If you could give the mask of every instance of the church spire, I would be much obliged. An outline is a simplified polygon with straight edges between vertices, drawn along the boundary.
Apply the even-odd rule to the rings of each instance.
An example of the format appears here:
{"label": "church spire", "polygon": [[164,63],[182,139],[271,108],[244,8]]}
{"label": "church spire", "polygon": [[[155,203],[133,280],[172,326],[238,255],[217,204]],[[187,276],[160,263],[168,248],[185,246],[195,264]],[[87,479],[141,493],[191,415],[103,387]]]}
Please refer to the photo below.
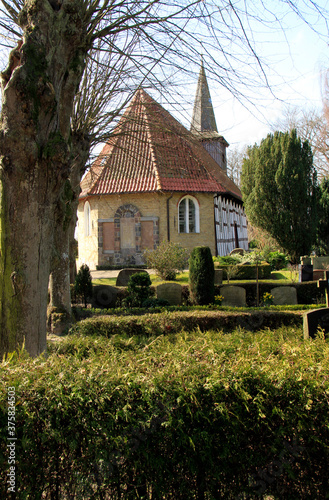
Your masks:
{"label": "church spire", "polygon": [[201,65],[195,99],[190,132],[201,142],[203,146],[222,169],[226,172],[227,168],[226,149],[229,145],[222,135],[218,133],[215,117],[204,67],[202,57],[201,60]]}
{"label": "church spire", "polygon": [[201,57],[201,67],[200,69],[195,99],[192,119],[191,126],[191,132],[218,132],[213,108],[206,76],[203,63],[203,59]]}

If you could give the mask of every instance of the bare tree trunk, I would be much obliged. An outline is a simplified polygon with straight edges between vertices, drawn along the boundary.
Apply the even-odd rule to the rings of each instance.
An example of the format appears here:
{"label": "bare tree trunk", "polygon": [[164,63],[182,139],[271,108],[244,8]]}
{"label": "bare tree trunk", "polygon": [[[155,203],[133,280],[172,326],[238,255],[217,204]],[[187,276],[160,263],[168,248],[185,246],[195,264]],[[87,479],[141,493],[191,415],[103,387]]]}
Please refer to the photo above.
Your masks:
{"label": "bare tree trunk", "polygon": [[47,0],[30,0],[25,5],[20,17],[21,26],[24,32],[23,42],[11,56],[9,66],[2,75],[3,102],[0,126],[0,221],[1,226],[0,255],[0,329],[1,335],[0,354],[14,350],[25,342],[25,348],[33,357],[46,350],[46,329],[47,295],[58,200],[70,170],[70,122],[73,98],[80,81],[84,66],[84,57],[87,50],[80,1],[72,0],[64,11],[60,4],[51,3]]}
{"label": "bare tree trunk", "polygon": [[89,156],[90,142],[89,138],[77,133],[72,133],[72,155],[73,159],[70,171],[70,183],[67,183],[62,196],[59,210],[61,217],[56,225],[55,244],[55,256],[53,261],[49,284],[50,298],[50,303],[48,307],[47,319],[48,331],[55,334],[60,335],[65,333],[72,323],[71,297],[70,288],[70,248],[73,244],[75,228],[77,220],[77,210],[80,191],[80,180],[86,168],[86,164]]}
{"label": "bare tree trunk", "polygon": [[57,227],[55,238],[56,257],[53,263],[53,269],[51,273],[49,282],[50,302],[47,311],[47,328],[50,333],[61,335],[71,326],[72,321],[71,298],[69,272],[69,234],[68,230],[64,231]]}

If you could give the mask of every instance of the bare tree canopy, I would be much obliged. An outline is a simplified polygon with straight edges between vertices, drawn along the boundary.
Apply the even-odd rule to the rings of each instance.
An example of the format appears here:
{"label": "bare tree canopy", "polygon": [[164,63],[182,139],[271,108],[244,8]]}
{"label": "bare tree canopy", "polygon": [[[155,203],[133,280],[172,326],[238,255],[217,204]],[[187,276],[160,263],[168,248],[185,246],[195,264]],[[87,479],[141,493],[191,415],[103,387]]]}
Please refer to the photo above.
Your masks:
{"label": "bare tree canopy", "polygon": [[[101,126],[100,118],[105,110],[102,101],[88,91],[88,71],[106,72],[108,89],[112,96],[120,87],[136,85],[134,71],[140,80],[151,75],[154,83],[162,81],[179,70],[183,75],[193,70],[202,52],[213,76],[235,96],[249,95],[248,90],[261,82],[268,86],[265,63],[259,58],[254,36],[255,30],[280,29],[286,12],[291,12],[315,29],[318,21],[326,23],[328,12],[314,1],[301,1],[296,5],[289,0],[245,2],[241,0],[201,1],[173,0],[169,1],[79,0],[1,0],[0,25],[3,47],[12,47],[7,67],[2,74],[2,109],[0,125],[0,228],[0,309],[1,353],[10,352],[25,341],[26,350],[34,356],[46,349],[46,325],[47,291],[57,227],[69,219],[72,196],[71,174],[76,154],[76,145],[86,140],[86,152]],[[89,102],[97,113],[93,115],[82,105]],[[87,60],[98,62],[91,71]],[[115,71],[121,63],[121,72]],[[114,117],[120,105],[112,112]]]}
{"label": "bare tree canopy", "polygon": [[277,130],[286,131],[292,131],[294,128],[303,141],[308,141],[312,149],[314,157],[314,164],[320,178],[329,174],[329,146],[328,123],[323,112],[320,110],[295,107],[286,107],[282,117],[270,126],[273,132]]}

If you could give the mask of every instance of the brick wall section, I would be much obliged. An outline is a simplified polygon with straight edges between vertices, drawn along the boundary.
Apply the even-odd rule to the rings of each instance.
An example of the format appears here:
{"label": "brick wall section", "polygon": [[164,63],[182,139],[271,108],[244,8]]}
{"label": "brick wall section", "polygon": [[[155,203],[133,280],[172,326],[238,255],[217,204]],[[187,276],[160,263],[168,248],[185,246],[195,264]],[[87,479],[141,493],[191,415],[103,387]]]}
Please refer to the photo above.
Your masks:
{"label": "brick wall section", "polygon": [[[213,195],[209,193],[176,193],[172,195],[168,193],[142,193],[140,194],[130,194],[95,196],[88,199],[91,208],[92,228],[92,236],[84,237],[84,206],[85,200],[81,201],[78,208],[78,231],[79,251],[78,266],[86,262],[91,269],[95,269],[97,265],[109,263],[114,264],[121,264],[128,263],[129,255],[123,256],[120,250],[120,216],[123,207],[127,206],[136,207],[139,212],[134,214],[135,220],[136,240],[135,257],[138,264],[144,249],[142,240],[143,230],[143,222],[145,222],[145,228],[148,227],[146,241],[151,243],[150,222],[153,221],[153,247],[157,246],[160,242],[167,239],[168,232],[167,221],[167,202],[169,198],[170,228],[170,240],[175,243],[179,243],[190,251],[196,246],[208,245],[215,256],[214,209]],[[200,233],[178,233],[178,203],[185,194],[193,195],[198,200],[200,209]],[[105,233],[112,224],[114,225],[114,249],[110,249],[111,236]],[[123,262],[126,257],[127,262]]]}
{"label": "brick wall section", "polygon": [[[191,252],[194,247],[204,245],[209,246],[213,255],[215,255],[215,244],[214,221],[214,202],[212,193],[175,193],[169,202],[170,210],[170,240],[175,243],[177,243],[186,248]],[[178,203],[187,194],[196,198],[199,203],[200,219],[200,233],[178,233]],[[166,195],[162,195],[164,199],[162,205],[162,211],[160,221],[165,220],[165,224],[161,224],[160,237],[161,241],[167,238],[167,203],[166,201],[169,196],[167,193]]]}

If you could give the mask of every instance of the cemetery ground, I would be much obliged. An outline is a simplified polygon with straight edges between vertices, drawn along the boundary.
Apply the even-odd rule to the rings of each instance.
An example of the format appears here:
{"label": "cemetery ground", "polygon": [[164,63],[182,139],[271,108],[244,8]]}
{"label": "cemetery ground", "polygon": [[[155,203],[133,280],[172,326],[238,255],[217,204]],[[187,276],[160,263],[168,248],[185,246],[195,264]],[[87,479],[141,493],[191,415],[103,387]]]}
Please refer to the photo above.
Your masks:
{"label": "cemetery ground", "polygon": [[320,328],[315,338],[303,340],[302,311],[315,305],[297,305],[254,308],[194,307],[170,307],[157,312],[112,310],[104,316],[98,312],[85,320],[77,322],[66,336],[49,336],[47,355],[32,359],[22,351],[7,357],[2,363],[0,377],[2,438],[0,448],[1,473],[0,498],[7,498],[7,389],[14,386],[16,395],[16,473],[17,498],[74,499],[133,499],[190,500],[263,498],[268,500],[326,498],[329,490],[328,449],[329,435],[329,342]]}

